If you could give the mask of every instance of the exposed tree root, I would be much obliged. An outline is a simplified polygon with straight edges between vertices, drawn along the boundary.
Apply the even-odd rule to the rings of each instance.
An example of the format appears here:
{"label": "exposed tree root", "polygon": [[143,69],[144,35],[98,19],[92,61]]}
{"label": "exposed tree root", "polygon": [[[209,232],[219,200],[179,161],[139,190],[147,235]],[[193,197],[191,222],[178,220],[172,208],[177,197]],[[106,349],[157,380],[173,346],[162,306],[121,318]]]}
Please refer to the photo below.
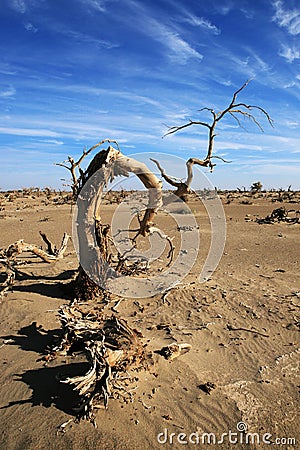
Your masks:
{"label": "exposed tree root", "polygon": [[118,318],[114,315],[109,316],[105,315],[100,311],[75,302],[71,305],[62,307],[59,312],[63,330],[63,337],[59,345],[52,349],[51,356],[70,354],[79,350],[83,351],[90,365],[88,371],[83,375],[67,378],[60,381],[71,385],[81,398],[80,404],[75,409],[78,419],[86,419],[92,421],[96,427],[94,409],[107,408],[109,398],[120,398],[125,401],[132,401],[132,383],[137,379],[128,373],[128,369],[138,369],[146,363],[146,356],[145,349],[140,338],[142,337],[141,333],[135,329],[130,328],[126,321]]}

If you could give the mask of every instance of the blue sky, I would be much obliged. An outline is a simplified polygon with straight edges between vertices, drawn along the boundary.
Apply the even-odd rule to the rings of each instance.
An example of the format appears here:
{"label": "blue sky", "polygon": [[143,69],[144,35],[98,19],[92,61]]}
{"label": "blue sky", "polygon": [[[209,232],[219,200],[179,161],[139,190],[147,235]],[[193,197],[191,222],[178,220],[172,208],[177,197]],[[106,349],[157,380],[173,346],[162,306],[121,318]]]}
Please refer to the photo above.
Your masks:
{"label": "blue sky", "polygon": [[[248,187],[259,179],[266,188],[300,188],[300,0],[0,0],[0,95],[1,113],[0,130],[0,162],[1,172],[0,189],[21,188],[27,186],[44,186],[61,187],[60,179],[68,175],[63,169],[52,165],[70,155],[79,155],[84,147],[89,147],[104,138],[118,139],[123,153],[154,152],[170,154],[184,158],[206,156],[207,129],[195,126],[163,139],[167,126],[179,125],[190,119],[207,120],[206,114],[197,111],[204,106],[223,110],[235,92],[249,78],[254,78],[238,99],[265,108],[274,120],[274,129],[259,115],[265,133],[244,121],[245,129],[239,128],[234,120],[229,118],[220,123],[215,143],[215,153],[233,162],[229,164],[219,162],[213,174],[207,174],[214,186],[231,189],[243,185]],[[171,165],[167,171],[172,173]]]}

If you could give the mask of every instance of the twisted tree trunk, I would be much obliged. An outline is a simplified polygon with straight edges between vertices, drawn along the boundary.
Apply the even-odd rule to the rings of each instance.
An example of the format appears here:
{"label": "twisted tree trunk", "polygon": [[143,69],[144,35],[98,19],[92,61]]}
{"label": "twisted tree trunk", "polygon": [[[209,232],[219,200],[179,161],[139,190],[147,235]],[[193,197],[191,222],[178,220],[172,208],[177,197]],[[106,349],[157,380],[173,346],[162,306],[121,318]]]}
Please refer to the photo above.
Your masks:
{"label": "twisted tree trunk", "polygon": [[[130,172],[135,174],[141,181],[148,191],[148,203],[136,235],[146,236],[153,231],[153,220],[157,211],[162,204],[162,183],[148,168],[145,164],[124,155],[110,145],[107,150],[103,150],[94,157],[85,172],[81,174],[78,185],[77,204],[77,229],[79,240],[79,249],[81,264],[75,283],[75,291],[77,299],[86,300],[106,296],[104,288],[106,280],[110,277],[117,277],[118,273],[111,267],[110,260],[111,256],[108,250],[109,242],[109,226],[101,223],[100,205],[103,188],[118,175],[128,176]],[[83,268],[89,267],[88,274]],[[96,281],[101,279],[101,285]]]}

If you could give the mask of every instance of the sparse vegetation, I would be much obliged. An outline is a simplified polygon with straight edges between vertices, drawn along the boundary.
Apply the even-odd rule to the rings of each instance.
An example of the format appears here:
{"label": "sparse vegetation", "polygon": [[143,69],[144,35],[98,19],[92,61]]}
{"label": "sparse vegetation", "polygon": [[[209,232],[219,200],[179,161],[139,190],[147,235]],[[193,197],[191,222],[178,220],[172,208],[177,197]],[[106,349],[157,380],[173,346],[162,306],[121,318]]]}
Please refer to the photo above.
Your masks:
{"label": "sparse vegetation", "polygon": [[261,182],[259,181],[253,183],[250,189],[252,194],[257,194],[255,193],[261,192],[263,186]]}

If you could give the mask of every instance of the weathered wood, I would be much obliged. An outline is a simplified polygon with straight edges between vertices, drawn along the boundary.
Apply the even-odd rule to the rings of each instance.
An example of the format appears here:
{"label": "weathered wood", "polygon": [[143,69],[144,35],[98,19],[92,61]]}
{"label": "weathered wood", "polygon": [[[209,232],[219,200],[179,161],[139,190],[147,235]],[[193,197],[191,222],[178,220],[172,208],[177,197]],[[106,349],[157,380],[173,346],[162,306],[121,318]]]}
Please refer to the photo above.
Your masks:
{"label": "weathered wood", "polygon": [[0,251],[0,263],[4,268],[7,275],[6,279],[0,287],[0,296],[3,296],[11,287],[15,281],[16,269],[16,258],[23,253],[29,252],[38,257],[48,264],[52,263],[63,258],[70,237],[66,232],[64,234],[60,248],[58,249],[54,246],[44,233],[39,232],[47,246],[47,252],[34,244],[27,243],[22,240],[19,240],[12,244],[7,249]]}

